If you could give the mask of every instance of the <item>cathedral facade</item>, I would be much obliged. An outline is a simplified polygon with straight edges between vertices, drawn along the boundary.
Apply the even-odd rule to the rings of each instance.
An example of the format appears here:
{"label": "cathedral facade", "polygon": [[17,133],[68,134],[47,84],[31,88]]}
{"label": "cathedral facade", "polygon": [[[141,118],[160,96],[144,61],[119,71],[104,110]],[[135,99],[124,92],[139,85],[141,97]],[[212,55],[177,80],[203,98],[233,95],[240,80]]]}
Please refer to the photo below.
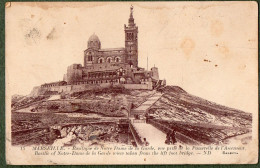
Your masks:
{"label": "cathedral facade", "polygon": [[[125,48],[115,48],[103,49],[101,46],[101,42],[96,33],[89,37],[87,48],[84,52],[84,65],[78,64],[73,64],[67,68],[67,72],[64,76],[62,85],[65,85],[64,82],[68,85],[95,84],[111,83],[112,84],[118,83],[123,84],[147,84],[152,85],[159,81],[159,77],[158,68],[154,67],[153,66],[150,70],[146,70],[138,66],[138,28],[134,21],[133,12],[133,8],[131,5],[130,12],[130,16],[128,20],[128,25],[124,25],[125,39]],[[42,85],[42,87],[48,87],[55,86],[55,83],[51,83]],[[61,85],[60,81],[57,85]]]}

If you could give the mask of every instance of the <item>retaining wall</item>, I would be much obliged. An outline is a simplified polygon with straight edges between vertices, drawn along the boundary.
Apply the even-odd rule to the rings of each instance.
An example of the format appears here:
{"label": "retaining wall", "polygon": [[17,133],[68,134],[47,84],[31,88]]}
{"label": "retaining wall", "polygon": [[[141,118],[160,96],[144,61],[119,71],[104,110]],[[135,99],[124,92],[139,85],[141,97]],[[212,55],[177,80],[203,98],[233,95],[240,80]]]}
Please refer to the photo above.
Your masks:
{"label": "retaining wall", "polygon": [[[70,85],[59,86],[45,87],[39,87],[41,86],[34,87],[30,94],[30,96],[34,96],[41,95],[48,91],[55,91],[59,93],[66,92],[75,91],[73,92],[78,92],[82,91],[91,90],[99,88],[107,88],[111,86],[112,84],[108,83],[103,83],[99,84],[88,84]],[[152,83],[147,83],[149,84],[113,84],[115,86],[122,86],[127,89],[134,90],[152,90]]]}
{"label": "retaining wall", "polygon": [[135,90],[135,89],[140,90],[142,89],[147,90],[152,90],[152,84],[122,84],[126,89]]}

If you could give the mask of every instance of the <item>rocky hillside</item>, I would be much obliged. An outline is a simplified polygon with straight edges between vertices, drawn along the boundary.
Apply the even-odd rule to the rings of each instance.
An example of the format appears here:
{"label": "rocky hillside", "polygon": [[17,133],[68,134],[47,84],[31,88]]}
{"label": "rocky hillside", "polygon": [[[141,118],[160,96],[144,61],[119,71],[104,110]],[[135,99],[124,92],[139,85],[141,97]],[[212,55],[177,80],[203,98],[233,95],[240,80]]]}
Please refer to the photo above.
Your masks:
{"label": "rocky hillside", "polygon": [[186,92],[182,89],[178,87],[168,86],[161,91],[165,94],[153,105],[149,111],[149,114],[154,117],[155,120],[176,130],[184,134],[205,144],[209,144],[213,143],[217,144],[222,143],[227,143],[228,139],[234,137],[238,135],[246,134],[251,132],[252,122],[252,114],[248,113],[235,109],[223,106],[192,95]]}
{"label": "rocky hillside", "polygon": [[[36,96],[14,96],[12,100],[12,129],[17,130],[34,129],[38,127],[43,127],[71,123],[84,123],[87,121],[111,121],[116,119],[128,117],[128,112],[132,109],[140,105],[155,93],[155,91],[141,90],[127,90],[123,88],[108,88],[82,92],[64,93],[60,95],[56,93],[46,93],[46,95]],[[204,144],[214,144],[229,143],[230,139],[239,135],[247,135],[238,140],[245,144],[251,138],[252,114],[220,105],[195,96],[188,93],[181,88],[176,86],[168,86],[158,91],[163,93],[162,97],[154,104],[151,107],[148,112],[153,120],[175,130],[180,133]],[[36,119],[29,116],[37,116]]]}
{"label": "rocky hillside", "polygon": [[200,124],[210,124],[222,126],[241,127],[251,127],[252,119],[252,114],[248,113],[235,109],[223,106],[189,94],[180,88],[176,87],[166,87],[163,92],[164,92],[163,96],[151,107],[150,113],[157,117],[158,119],[179,121]]}
{"label": "rocky hillside", "polygon": [[95,113],[109,117],[127,117],[130,109],[138,106],[150,96],[154,93],[153,91],[143,90],[127,90],[123,88],[110,88],[104,89],[90,91],[78,92],[69,93],[61,94],[59,99],[53,99],[57,93],[50,94],[33,97],[27,96],[19,99],[15,98],[12,101],[12,107],[13,111],[20,112],[50,113]]}

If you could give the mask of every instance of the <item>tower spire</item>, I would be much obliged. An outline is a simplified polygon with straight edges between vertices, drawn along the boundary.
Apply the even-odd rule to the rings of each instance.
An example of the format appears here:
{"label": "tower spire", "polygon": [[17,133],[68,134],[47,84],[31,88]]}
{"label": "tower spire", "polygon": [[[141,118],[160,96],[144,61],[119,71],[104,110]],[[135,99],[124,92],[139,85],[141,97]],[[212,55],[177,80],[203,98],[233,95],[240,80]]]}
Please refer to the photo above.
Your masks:
{"label": "tower spire", "polygon": [[133,15],[133,7],[131,4],[130,11],[130,17],[128,21],[128,26],[135,26]]}
{"label": "tower spire", "polygon": [[134,22],[133,11],[133,7],[131,4],[130,9],[130,16],[128,20],[128,26],[124,25],[125,37],[125,47],[127,55],[126,58],[127,63],[129,63],[129,65],[134,67],[138,67],[138,28]]}
{"label": "tower spire", "polygon": [[133,18],[133,6],[131,4],[130,11],[130,18]]}

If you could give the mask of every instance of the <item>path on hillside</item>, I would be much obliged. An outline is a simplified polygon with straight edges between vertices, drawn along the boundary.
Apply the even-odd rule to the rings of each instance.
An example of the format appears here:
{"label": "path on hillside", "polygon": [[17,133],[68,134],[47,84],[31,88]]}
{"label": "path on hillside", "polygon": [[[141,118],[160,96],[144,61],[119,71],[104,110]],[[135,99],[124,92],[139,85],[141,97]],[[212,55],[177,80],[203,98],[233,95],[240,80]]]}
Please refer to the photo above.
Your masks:
{"label": "path on hillside", "polygon": [[166,134],[161,131],[150,124],[148,124],[144,122],[145,123],[133,123],[133,125],[136,130],[141,137],[140,137],[143,141],[143,138],[147,138],[146,139],[149,143],[149,145],[156,146],[163,146],[165,145],[166,135]]}
{"label": "path on hillside", "polygon": [[155,92],[154,94],[139,106],[136,108],[131,110],[131,115],[133,116],[135,114],[141,115],[145,115],[145,114],[150,107],[157,101],[158,101],[159,98],[161,98],[162,94],[158,92]]}
{"label": "path on hillside", "polygon": [[47,99],[43,99],[43,100],[36,101],[25,104],[20,106],[13,109],[12,110],[12,111],[16,111],[27,108],[31,106],[36,105],[36,104],[48,101]]}
{"label": "path on hillside", "polygon": [[[60,95],[51,95],[49,98],[41,100],[28,103],[29,104],[22,105],[18,107],[13,109],[14,111],[21,112],[18,110],[23,110],[27,108],[29,108],[29,109],[26,109],[29,110],[30,113],[31,111],[30,112],[30,108],[29,107],[34,105],[37,104],[48,101],[59,100],[60,100],[61,96],[60,98]],[[32,113],[36,113],[34,112],[32,112]]]}
{"label": "path on hillside", "polygon": [[144,119],[140,120],[136,120],[132,117],[136,114],[137,114],[140,116],[145,116],[145,114],[153,104],[161,98],[162,94],[158,92],[155,92],[154,94],[139,106],[136,108],[131,110],[131,121],[133,126],[138,133],[141,139],[146,138],[150,145],[159,146],[165,145],[164,143],[166,138],[166,134],[161,131],[150,124],[147,124]]}

